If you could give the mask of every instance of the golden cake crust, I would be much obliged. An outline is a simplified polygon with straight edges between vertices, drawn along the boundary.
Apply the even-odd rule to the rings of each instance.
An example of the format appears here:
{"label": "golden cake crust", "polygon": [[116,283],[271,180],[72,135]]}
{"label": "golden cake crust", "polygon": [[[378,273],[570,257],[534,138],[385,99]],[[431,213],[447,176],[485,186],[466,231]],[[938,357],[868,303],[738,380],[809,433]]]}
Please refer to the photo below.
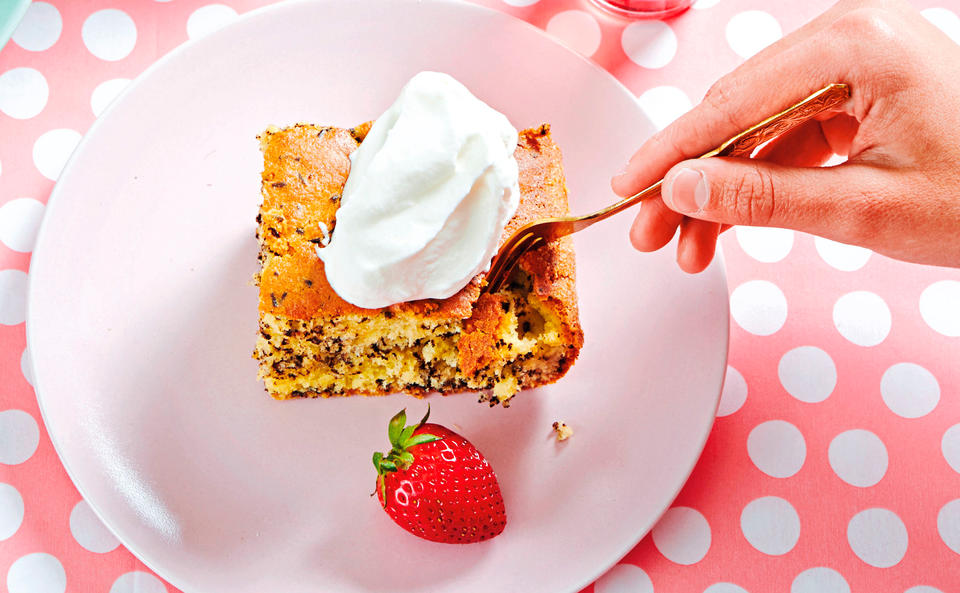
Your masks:
{"label": "golden cake crust", "polygon": [[[299,124],[285,129],[269,129],[260,137],[264,158],[262,181],[263,203],[258,217],[262,267],[259,277],[259,314],[294,320],[324,319],[353,314],[368,316],[409,313],[435,320],[462,320],[465,326],[458,344],[460,367],[466,375],[487,367],[498,354],[498,330],[504,318],[504,295],[479,293],[485,274],[478,275],[458,293],[446,299],[400,303],[384,309],[364,309],[343,301],[330,286],[315,250],[324,238],[324,229],[334,232],[339,199],[350,168],[349,156],[369,130],[370,122],[350,129]],[[506,227],[501,242],[523,225],[541,218],[568,214],[568,203],[560,150],[551,138],[549,124],[521,131],[515,155],[519,166],[520,205]],[[578,317],[575,283],[575,258],[570,238],[562,238],[522,257],[518,266],[532,277],[532,293],[559,319],[569,354],[562,357],[552,378],[537,384],[549,383],[561,377],[573,363],[584,341]],[[390,389],[347,390],[342,393],[390,393]],[[412,394],[430,391],[414,387],[403,390]]]}

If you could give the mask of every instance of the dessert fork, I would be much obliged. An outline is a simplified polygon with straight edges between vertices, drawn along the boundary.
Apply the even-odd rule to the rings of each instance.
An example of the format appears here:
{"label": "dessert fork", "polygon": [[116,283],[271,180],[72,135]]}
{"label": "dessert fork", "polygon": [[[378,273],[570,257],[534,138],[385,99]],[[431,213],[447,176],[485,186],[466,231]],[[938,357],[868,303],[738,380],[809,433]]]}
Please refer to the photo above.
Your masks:
{"label": "dessert fork", "polygon": [[[549,242],[582,230],[597,222],[610,217],[644,200],[659,195],[663,179],[645,189],[596,212],[587,215],[546,218],[529,223],[517,230],[499,249],[492,262],[482,292],[497,293],[506,283],[512,270],[522,255]],[[699,158],[722,156],[742,157],[748,156],[760,145],[797,127],[824,111],[838,107],[850,98],[850,88],[847,84],[835,84],[827,86],[785,110],[768,118],[738,134]]]}

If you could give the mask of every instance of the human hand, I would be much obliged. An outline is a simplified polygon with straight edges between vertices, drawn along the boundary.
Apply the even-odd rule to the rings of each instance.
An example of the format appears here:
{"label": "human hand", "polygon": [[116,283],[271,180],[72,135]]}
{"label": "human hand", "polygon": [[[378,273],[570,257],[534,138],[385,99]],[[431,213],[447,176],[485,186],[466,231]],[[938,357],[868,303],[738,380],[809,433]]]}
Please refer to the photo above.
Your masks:
{"label": "human hand", "polygon": [[[701,272],[713,258],[719,233],[734,224],[790,228],[865,247],[897,259],[960,268],[960,47],[902,0],[844,0],[810,23],[771,46],[716,83],[699,105],[647,141],[632,157],[624,173],[611,180],[615,193],[630,196],[663,177],[662,197],[644,202],[629,234],[637,250],[654,251],[666,245],[680,228],[677,261],[686,272]],[[752,159],[729,158],[691,159],[831,82],[849,83],[853,97],[841,109],[823,114],[768,144]],[[832,167],[820,167],[834,154],[848,157],[845,163]]]}

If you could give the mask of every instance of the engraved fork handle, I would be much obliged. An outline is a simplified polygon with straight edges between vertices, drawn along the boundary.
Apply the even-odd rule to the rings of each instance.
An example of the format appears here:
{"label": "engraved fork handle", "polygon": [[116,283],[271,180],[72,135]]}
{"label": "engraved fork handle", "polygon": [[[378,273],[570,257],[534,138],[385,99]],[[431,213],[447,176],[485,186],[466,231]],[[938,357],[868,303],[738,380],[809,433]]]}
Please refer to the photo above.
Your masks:
{"label": "engraved fork handle", "polygon": [[[848,85],[834,83],[821,89],[800,102],[777,114],[770,117],[740,133],[698,158],[707,158],[717,156],[741,157],[751,154],[758,146],[799,126],[822,112],[838,107],[850,98],[850,89]],[[661,180],[638,193],[613,204],[574,224],[571,232],[578,231],[596,222],[610,217],[648,198],[658,195],[662,184]]]}

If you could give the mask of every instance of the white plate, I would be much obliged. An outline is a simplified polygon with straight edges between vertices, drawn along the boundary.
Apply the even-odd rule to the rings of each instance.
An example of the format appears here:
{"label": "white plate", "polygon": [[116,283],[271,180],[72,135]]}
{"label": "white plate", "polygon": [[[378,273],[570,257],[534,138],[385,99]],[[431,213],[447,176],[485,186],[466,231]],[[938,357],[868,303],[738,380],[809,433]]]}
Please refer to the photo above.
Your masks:
{"label": "white plate", "polygon": [[[304,121],[349,126],[378,116],[412,74],[427,69],[451,73],[522,128],[548,121],[562,149],[574,210],[587,212],[613,200],[607,181],[652,129],[629,92],[608,75],[525,23],[473,5],[439,2],[331,0],[280,4],[243,17],[229,27],[171,53],[139,78],[87,135],[56,187],[32,261],[28,329],[41,408],[52,439],[73,481],[109,528],[152,569],[188,593],[298,592],[573,592],[584,587],[636,544],[673,499],[695,463],[711,426],[725,368],[728,324],[726,285],[720,264],[693,278],[677,270],[671,253],[640,255],[628,245],[629,213],[577,236],[579,293],[586,344],[571,374],[554,386],[520,394],[511,409],[488,409],[469,395],[431,399],[435,421],[456,426],[484,452],[499,475],[508,511],[508,526],[502,536],[475,546],[447,546],[418,540],[396,527],[369,496],[375,482],[369,455],[386,444],[386,420],[402,406],[419,416],[426,404],[406,396],[275,402],[263,392],[251,354],[256,330],[256,290],[248,283],[257,266],[254,230],[261,162],[255,135],[266,126]],[[552,421],[567,421],[577,433],[563,445],[552,440]]]}

